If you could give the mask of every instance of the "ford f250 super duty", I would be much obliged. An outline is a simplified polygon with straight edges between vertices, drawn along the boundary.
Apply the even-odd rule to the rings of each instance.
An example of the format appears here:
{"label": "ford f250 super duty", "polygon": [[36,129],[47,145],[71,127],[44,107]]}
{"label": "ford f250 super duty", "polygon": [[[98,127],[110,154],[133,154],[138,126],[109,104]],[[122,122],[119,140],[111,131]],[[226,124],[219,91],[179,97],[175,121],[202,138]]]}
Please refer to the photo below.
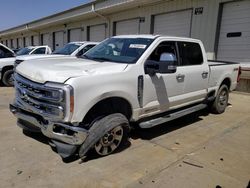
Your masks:
{"label": "ford f250 super duty", "polygon": [[238,63],[214,62],[207,61],[205,50],[201,41],[196,39],[149,35],[129,35],[125,36],[117,36],[107,39],[84,54],[82,58],[61,57],[50,59],[31,60],[19,65],[14,76],[15,80],[16,97],[9,110],[17,117],[17,124],[24,129],[31,131],[40,131],[51,140],[51,144],[63,158],[78,154],[82,159],[90,149],[94,151],[102,157],[113,152],[126,141],[131,125],[137,125],[141,128],[150,128],[210,106],[211,110],[216,113],[223,113],[227,107],[229,91],[236,89],[240,68]]}

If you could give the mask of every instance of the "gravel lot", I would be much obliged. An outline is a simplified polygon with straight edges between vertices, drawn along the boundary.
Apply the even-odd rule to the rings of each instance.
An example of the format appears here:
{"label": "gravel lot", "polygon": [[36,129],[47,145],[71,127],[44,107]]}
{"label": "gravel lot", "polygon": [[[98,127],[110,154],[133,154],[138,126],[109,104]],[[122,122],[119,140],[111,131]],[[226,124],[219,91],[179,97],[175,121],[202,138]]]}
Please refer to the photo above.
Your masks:
{"label": "gravel lot", "polygon": [[12,88],[8,88],[0,87],[0,183],[0,187],[106,187],[191,187],[196,188],[207,187],[211,188],[216,186],[238,188],[238,187],[247,188],[250,178],[250,94],[231,93],[230,98],[230,104],[225,113],[220,115],[209,114],[205,111],[179,119],[152,129],[144,130],[134,130],[131,134],[130,144],[121,152],[102,158],[95,158],[91,156],[84,162],[80,164],[78,159],[68,162],[63,162],[60,157],[50,147],[46,138],[39,134],[25,136],[19,127],[16,126],[16,120],[13,115],[9,112],[8,105],[12,100],[14,93]]}

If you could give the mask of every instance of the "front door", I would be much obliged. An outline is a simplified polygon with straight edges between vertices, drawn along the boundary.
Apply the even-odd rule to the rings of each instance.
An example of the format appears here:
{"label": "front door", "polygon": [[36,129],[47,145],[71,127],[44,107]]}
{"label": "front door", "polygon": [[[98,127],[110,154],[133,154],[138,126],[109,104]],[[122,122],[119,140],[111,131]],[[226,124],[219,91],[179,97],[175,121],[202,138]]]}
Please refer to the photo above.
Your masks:
{"label": "front door", "polygon": [[[147,116],[166,111],[176,106],[180,105],[182,100],[181,96],[182,96],[185,84],[184,85],[184,80],[182,76],[184,69],[177,69],[176,73],[169,73],[165,74],[157,73],[154,75],[145,74],[144,79],[143,98],[141,106],[142,106],[141,117]],[[155,49],[148,58],[148,60],[159,61],[163,53],[173,54],[171,55],[176,58],[177,62],[179,61],[178,58],[176,42],[172,41],[161,41]]]}

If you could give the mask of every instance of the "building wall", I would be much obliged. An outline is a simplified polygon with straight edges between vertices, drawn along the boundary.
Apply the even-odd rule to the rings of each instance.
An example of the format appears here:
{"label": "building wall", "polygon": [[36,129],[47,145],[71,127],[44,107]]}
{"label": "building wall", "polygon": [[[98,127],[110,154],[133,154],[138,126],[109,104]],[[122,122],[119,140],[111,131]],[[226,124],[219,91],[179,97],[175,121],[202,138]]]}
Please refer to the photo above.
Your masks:
{"label": "building wall", "polygon": [[[16,41],[16,38],[26,38],[26,45],[30,44],[30,40],[31,36],[46,33],[50,33],[49,46],[53,47],[53,32],[60,31],[64,31],[64,40],[65,44],[68,40],[67,36],[68,37],[67,33],[69,29],[74,28],[82,28],[82,40],[87,40],[87,26],[105,23],[107,23],[107,28],[106,37],[113,36],[113,30],[114,22],[121,20],[143,17],[145,21],[140,23],[140,34],[148,34],[151,32],[152,16],[158,14],[172,12],[189,9],[193,10],[192,18],[191,31],[191,37],[201,39],[204,44],[209,57],[210,58],[214,58],[215,53],[216,33],[219,9],[220,2],[228,2],[225,0],[172,0],[168,1],[164,1],[149,1],[153,3],[145,5],[142,3],[135,7],[125,10],[114,13],[110,13],[111,11],[107,11],[109,13],[105,15],[107,19],[102,18],[96,15],[91,17],[86,18],[80,17],[77,20],[64,22],[65,23],[56,24],[55,20],[53,17],[46,21],[55,22],[54,26],[49,26],[39,30],[34,31],[26,30],[22,32],[16,33],[12,35],[1,36],[0,42],[1,41],[5,42],[6,40],[15,39],[12,41]],[[104,1],[96,5],[97,8],[102,6],[105,7],[104,4],[105,2],[107,7],[115,3],[119,4],[124,1],[120,0],[119,1],[111,0],[109,1]],[[200,8],[198,7],[203,7],[203,13],[198,15],[194,15],[195,8]],[[71,12],[66,12],[65,15],[60,15],[60,19],[64,16],[70,15],[73,11]],[[80,12],[75,10],[75,14],[78,14]],[[85,7],[86,11],[92,11]],[[21,42],[18,43],[20,48],[24,46],[20,46]],[[8,41],[8,45],[10,48],[10,41]],[[103,9],[102,13],[105,14],[105,10]],[[41,42],[39,36],[39,42]]]}

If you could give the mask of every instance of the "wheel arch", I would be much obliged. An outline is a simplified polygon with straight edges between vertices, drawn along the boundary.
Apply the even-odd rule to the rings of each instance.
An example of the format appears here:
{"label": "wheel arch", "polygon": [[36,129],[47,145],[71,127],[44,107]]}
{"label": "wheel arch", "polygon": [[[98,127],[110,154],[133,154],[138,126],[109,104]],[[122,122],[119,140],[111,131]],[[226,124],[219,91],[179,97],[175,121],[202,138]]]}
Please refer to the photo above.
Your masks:
{"label": "wheel arch", "polygon": [[226,85],[230,91],[231,83],[232,83],[230,78],[228,77],[224,78],[224,79],[221,83],[219,87],[219,89],[222,85]]}
{"label": "wheel arch", "polygon": [[5,72],[14,68],[14,66],[12,65],[6,65],[8,66],[4,66],[2,69],[2,73],[1,78],[2,79]]}
{"label": "wheel arch", "polygon": [[103,98],[95,103],[86,113],[83,119],[82,120],[81,124],[85,124],[83,125],[89,124],[96,118],[102,116],[108,115],[114,113],[119,113],[123,114],[129,121],[131,119],[133,111],[133,108],[130,102],[126,98],[119,96],[111,96],[109,97]]}

